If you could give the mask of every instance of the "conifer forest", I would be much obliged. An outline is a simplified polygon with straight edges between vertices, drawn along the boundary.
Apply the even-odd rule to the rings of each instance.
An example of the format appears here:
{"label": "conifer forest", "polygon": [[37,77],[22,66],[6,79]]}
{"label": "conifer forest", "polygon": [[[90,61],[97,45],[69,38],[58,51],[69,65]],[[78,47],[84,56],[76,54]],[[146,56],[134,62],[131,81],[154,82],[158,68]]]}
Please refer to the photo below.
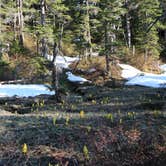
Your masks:
{"label": "conifer forest", "polygon": [[0,166],[166,166],[166,161],[166,0],[0,0]]}

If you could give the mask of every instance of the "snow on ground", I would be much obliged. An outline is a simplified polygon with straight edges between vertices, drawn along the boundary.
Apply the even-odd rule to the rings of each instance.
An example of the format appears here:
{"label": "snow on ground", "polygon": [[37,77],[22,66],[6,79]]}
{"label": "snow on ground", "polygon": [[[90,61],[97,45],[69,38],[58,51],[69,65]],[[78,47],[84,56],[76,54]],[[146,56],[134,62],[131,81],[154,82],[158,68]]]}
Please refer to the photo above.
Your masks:
{"label": "snow on ground", "polygon": [[66,72],[67,76],[68,76],[67,79],[72,82],[80,82],[78,83],[91,82],[86,79],[79,76],[77,76],[73,74],[70,72]]}
{"label": "snow on ground", "polygon": [[159,74],[157,78],[157,76],[149,76],[145,75],[143,76],[137,76],[130,80],[126,82],[126,85],[137,85],[156,88],[161,88],[166,87],[166,75],[160,76]]}
{"label": "snow on ground", "polygon": [[[59,66],[57,67],[68,69],[70,64],[74,62],[74,61],[78,61],[80,59],[76,57],[61,56],[57,56],[55,61],[55,65]],[[86,79],[79,76],[77,76],[73,74],[70,72],[66,72],[66,73],[68,77],[67,79],[71,82],[76,82],[81,83],[88,82],[88,80],[86,80]],[[53,58],[53,56],[51,55],[47,55],[47,59],[51,61]]]}
{"label": "snow on ground", "polygon": [[[67,69],[71,63],[75,62],[73,61],[77,61],[80,59],[76,57],[61,56],[57,56],[55,61],[55,65],[57,65],[63,68]],[[53,56],[52,55],[48,55],[48,53],[46,58],[51,61],[53,60]]]}
{"label": "snow on ground", "polygon": [[[166,73],[163,74],[154,74],[150,73],[142,72],[139,70],[129,65],[121,64],[118,65],[122,68],[122,72],[121,76],[126,79],[129,80],[124,84],[129,85],[137,85],[156,88],[161,88],[166,87]],[[166,65],[162,65],[161,68],[166,72]]]}
{"label": "snow on ground", "polygon": [[[17,95],[15,96],[24,97],[35,96],[43,94],[49,94],[51,95],[55,93],[50,91],[49,91],[47,87],[43,85],[33,84],[24,85],[18,84],[2,84],[4,85],[0,85],[0,97],[11,97]],[[69,68],[69,65],[75,61],[77,61],[80,59],[76,57],[71,57],[63,56],[65,57],[59,56],[56,57],[55,65],[56,65],[61,68],[65,68],[65,69]],[[67,72],[66,74],[68,75],[68,80],[72,82],[77,82],[82,83],[87,82],[89,81],[81,77],[73,75],[71,72]],[[51,61],[53,60],[53,56],[48,54],[46,58]]]}
{"label": "snow on ground", "polygon": [[[74,62],[74,61],[78,61],[80,59],[76,57],[59,56],[57,56],[55,61],[55,65],[59,66],[57,67],[68,69],[70,64]],[[75,75],[70,72],[66,72],[67,76],[68,76],[67,78],[70,82],[74,82],[81,83],[81,84],[85,82],[90,82],[84,78]],[[53,60],[53,56],[51,55],[47,55],[47,56],[46,58],[51,61]]]}
{"label": "snow on ground", "polygon": [[166,64],[162,65],[161,64],[160,68],[165,74],[166,72]]}
{"label": "snow on ground", "polygon": [[142,73],[141,71],[129,65],[123,64],[119,64],[119,66],[123,69],[122,72],[121,76],[126,79],[129,80],[138,75]]}
{"label": "snow on ground", "polygon": [[55,93],[51,91],[44,85],[34,84],[23,85],[19,84],[3,84],[5,85],[0,85],[0,97],[11,97],[17,95],[15,96],[24,97],[35,96],[43,94],[47,94],[51,95]]}

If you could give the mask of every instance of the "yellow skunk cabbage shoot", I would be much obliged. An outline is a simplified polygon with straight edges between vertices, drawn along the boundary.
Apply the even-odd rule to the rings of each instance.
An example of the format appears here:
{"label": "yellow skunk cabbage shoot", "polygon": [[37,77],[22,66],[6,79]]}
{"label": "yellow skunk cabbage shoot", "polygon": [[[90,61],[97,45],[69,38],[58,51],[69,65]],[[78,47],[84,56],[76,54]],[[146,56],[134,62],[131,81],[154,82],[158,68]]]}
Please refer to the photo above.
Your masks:
{"label": "yellow skunk cabbage shoot", "polygon": [[22,147],[22,153],[26,154],[28,150],[27,146],[28,145],[24,143]]}

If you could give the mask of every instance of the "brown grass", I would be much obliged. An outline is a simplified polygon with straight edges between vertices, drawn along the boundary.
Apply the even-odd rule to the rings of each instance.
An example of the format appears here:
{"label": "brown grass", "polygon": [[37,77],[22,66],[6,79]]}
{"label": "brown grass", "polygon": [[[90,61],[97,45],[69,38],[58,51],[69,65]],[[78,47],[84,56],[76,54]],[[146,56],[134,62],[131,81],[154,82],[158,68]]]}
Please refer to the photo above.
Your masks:
{"label": "brown grass", "polygon": [[[102,84],[106,82],[112,78],[117,79],[121,79],[120,74],[121,76],[120,68],[119,66],[114,63],[115,62],[110,61],[110,71],[109,75],[107,75],[106,70],[106,63],[105,58],[104,56],[101,56],[97,57],[92,57],[91,59],[87,60],[83,59],[79,61],[79,63],[76,62],[74,63],[70,66],[76,74],[82,74],[86,79],[90,80],[96,84]],[[96,71],[93,72],[90,72],[92,69]]]}
{"label": "brown grass", "polygon": [[157,73],[161,73],[161,70],[159,68],[159,59],[155,57],[151,56],[147,56],[149,57],[145,58],[144,54],[137,51],[134,56],[129,50],[124,57],[123,60],[126,64],[129,64],[145,72],[155,73],[159,74]]}
{"label": "brown grass", "polygon": [[28,49],[31,53],[36,53],[36,41],[35,37],[31,36],[27,34],[25,34],[24,37],[24,47]]}

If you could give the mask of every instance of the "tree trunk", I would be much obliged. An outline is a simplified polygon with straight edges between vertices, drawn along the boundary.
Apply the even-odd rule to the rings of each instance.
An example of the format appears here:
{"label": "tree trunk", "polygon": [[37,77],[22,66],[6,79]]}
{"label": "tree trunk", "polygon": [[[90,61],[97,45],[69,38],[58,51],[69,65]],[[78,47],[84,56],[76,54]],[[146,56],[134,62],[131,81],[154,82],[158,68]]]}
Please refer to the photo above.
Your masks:
{"label": "tree trunk", "polygon": [[85,57],[87,60],[88,55],[90,57],[92,57],[92,53],[93,51],[92,46],[92,42],[90,28],[90,20],[89,5],[89,0],[86,0],[86,10],[85,25],[85,40],[87,43],[87,47],[86,45],[87,49],[85,51]]}
{"label": "tree trunk", "polygon": [[40,0],[40,8],[41,12],[40,10],[41,18],[41,25],[44,26],[45,24],[45,0]]}
{"label": "tree trunk", "polygon": [[133,45],[132,53],[134,57],[135,55],[135,45]]}
{"label": "tree trunk", "polygon": [[109,65],[109,54],[108,41],[109,43],[108,38],[108,24],[106,21],[105,26],[105,54],[106,66],[106,70],[109,75],[110,68]]}
{"label": "tree trunk", "polygon": [[[108,36],[111,36],[111,53],[114,53],[115,52],[115,48],[113,44],[115,42],[116,38],[116,34],[113,32],[112,31],[111,34],[112,35],[108,35],[108,33],[109,33],[111,32],[109,32],[108,31],[107,29],[107,35]],[[112,26],[112,27],[113,30],[117,29],[116,28],[114,23]]]}
{"label": "tree trunk", "polygon": [[14,25],[13,23],[14,36],[14,40],[18,39],[17,38],[17,29],[16,31],[17,27],[16,29],[17,25],[16,23],[17,21],[17,13],[15,13],[14,16],[14,21],[13,19]]}
{"label": "tree trunk", "polygon": [[62,46],[62,40],[64,29],[64,24],[62,22],[62,24],[58,26],[60,26],[60,30],[59,41],[59,48],[61,52]]}
{"label": "tree trunk", "polygon": [[23,10],[22,12],[23,6],[23,0],[17,0],[16,2],[17,10],[18,24],[18,28],[19,32],[18,30],[18,36],[20,45],[22,45],[22,47],[24,42],[23,27],[24,23],[23,16]]}
{"label": "tree trunk", "polygon": [[[45,6],[45,0],[40,0],[40,12],[41,18],[40,22],[41,20],[41,24],[44,28],[45,24],[45,13],[46,15]],[[41,40],[41,46],[42,44],[41,49],[41,53],[43,57],[46,57],[47,52],[47,48],[46,39],[43,37]]]}
{"label": "tree trunk", "polygon": [[39,55],[39,39],[37,37],[36,46],[37,55]]}
{"label": "tree trunk", "polygon": [[[130,49],[131,47],[131,28],[130,21],[130,17],[129,13],[126,13],[125,17],[126,21],[126,30],[127,36],[126,34],[127,38],[126,36],[127,40],[127,44]],[[125,4],[127,9],[128,9],[128,0],[125,0]]]}
{"label": "tree trunk", "polygon": [[61,70],[56,63],[56,58],[58,54],[59,50],[58,52],[59,49],[58,46],[56,42],[54,42],[53,52],[53,56],[52,67],[53,65],[52,74],[52,83],[55,93],[55,98],[58,103],[59,101],[60,103],[61,99],[59,91],[59,76],[61,72],[60,70]]}
{"label": "tree trunk", "polygon": [[146,63],[148,56],[148,48],[146,46],[144,56],[144,65]]}
{"label": "tree trunk", "polygon": [[127,35],[127,39],[128,47],[131,48],[131,34],[130,23],[130,19],[128,14],[126,14],[126,27]]}

